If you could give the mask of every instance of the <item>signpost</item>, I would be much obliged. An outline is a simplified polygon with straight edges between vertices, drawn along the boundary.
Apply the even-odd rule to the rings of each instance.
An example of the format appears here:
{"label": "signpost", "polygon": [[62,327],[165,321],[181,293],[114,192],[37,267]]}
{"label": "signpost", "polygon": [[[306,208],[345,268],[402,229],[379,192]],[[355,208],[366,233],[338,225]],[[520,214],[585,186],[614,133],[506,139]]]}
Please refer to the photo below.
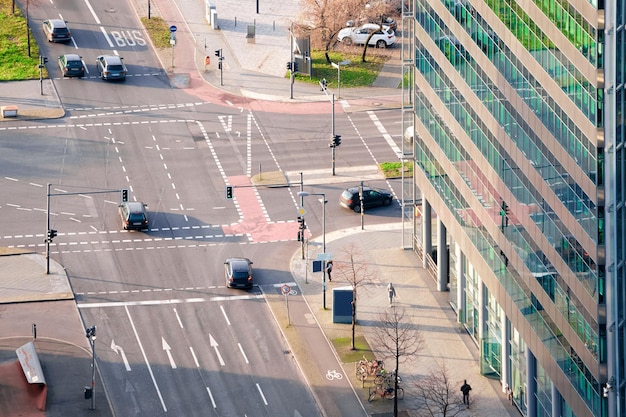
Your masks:
{"label": "signpost", "polygon": [[176,36],[177,26],[173,25],[169,27],[170,33],[170,43],[172,46],[172,69],[174,69],[174,47],[176,43]]}
{"label": "signpost", "polygon": [[288,302],[288,296],[291,290],[290,286],[287,284],[283,284],[281,287],[281,291],[282,293],[285,297],[287,311],[288,321],[288,327],[290,324],[290,318]]}

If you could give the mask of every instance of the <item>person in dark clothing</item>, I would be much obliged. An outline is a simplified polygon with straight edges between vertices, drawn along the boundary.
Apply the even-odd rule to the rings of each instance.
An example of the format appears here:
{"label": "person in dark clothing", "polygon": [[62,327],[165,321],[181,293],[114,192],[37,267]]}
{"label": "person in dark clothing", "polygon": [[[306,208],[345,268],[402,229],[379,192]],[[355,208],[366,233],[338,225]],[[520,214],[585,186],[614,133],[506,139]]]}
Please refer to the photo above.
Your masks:
{"label": "person in dark clothing", "polygon": [[329,281],[332,281],[331,274],[333,266],[333,262],[332,261],[328,261],[326,264],[326,269]]}
{"label": "person in dark clothing", "polygon": [[467,382],[465,379],[463,384],[460,389],[463,395],[463,403],[468,405],[469,407],[469,392],[470,392],[472,388],[471,387]]}

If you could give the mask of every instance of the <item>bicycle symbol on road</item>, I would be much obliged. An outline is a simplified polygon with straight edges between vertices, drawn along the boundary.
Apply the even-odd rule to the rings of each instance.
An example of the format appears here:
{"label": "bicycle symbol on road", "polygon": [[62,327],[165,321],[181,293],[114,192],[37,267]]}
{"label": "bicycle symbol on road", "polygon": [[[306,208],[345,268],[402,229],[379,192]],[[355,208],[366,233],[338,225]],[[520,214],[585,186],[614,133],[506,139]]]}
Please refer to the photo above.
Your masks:
{"label": "bicycle symbol on road", "polygon": [[341,380],[343,377],[343,375],[335,370],[328,370],[326,377],[329,380],[335,380],[333,379]]}

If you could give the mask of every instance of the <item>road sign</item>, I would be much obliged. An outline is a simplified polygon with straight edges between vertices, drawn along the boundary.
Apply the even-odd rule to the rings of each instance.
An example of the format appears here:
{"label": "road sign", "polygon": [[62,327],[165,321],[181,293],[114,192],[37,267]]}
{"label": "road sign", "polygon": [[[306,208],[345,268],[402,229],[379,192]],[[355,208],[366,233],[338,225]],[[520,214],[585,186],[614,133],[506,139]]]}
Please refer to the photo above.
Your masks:
{"label": "road sign", "polygon": [[281,291],[283,295],[288,295],[291,290],[290,286],[287,284],[283,284],[281,287]]}
{"label": "road sign", "polygon": [[301,216],[304,216],[306,213],[306,211],[304,207],[300,207],[298,210],[298,214]]}
{"label": "road sign", "polygon": [[322,261],[329,261],[332,259],[332,255],[329,253],[318,253],[316,259]]}
{"label": "road sign", "polygon": [[177,27],[174,25],[173,25],[169,27],[170,32],[175,32],[177,31]]}

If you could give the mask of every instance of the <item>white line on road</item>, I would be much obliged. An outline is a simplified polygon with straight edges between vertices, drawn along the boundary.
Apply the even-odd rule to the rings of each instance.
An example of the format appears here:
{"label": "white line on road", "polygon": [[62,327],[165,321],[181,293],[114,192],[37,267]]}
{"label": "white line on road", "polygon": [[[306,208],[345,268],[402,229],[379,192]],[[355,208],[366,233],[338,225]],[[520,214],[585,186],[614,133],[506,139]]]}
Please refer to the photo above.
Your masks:
{"label": "white line on road", "polygon": [[200,367],[199,362],[195,353],[193,349],[194,348],[190,346],[189,348],[195,363],[198,368]]}
{"label": "white line on road", "polygon": [[167,408],[165,404],[152,370],[147,358],[146,354],[138,335],[136,328],[128,309],[125,305],[125,309],[137,341],[148,370],[154,385],[162,406],[164,412],[167,412]]}
{"label": "white line on road", "polygon": [[173,310],[175,314],[178,321],[179,325],[181,329],[184,329],[184,327],[180,317],[178,313],[176,308],[173,309]]}
{"label": "white line on road", "polygon": [[261,389],[260,385],[257,383],[256,385],[259,392],[262,398],[265,405],[267,406],[268,404],[263,392]]}
{"label": "white line on road", "polygon": [[230,326],[231,324],[227,315],[223,307],[223,306],[220,305],[220,308],[228,325]]}
{"label": "white line on road", "polygon": [[[225,297],[224,296],[208,298],[173,299],[161,300],[147,300],[143,301],[121,302],[91,303],[86,303],[78,304],[78,308],[94,308],[117,307],[138,306],[161,305],[207,302],[216,301],[234,300],[249,299],[259,299],[264,297],[260,295]],[[149,292],[153,290],[145,290]]]}
{"label": "white line on road", "polygon": [[249,363],[248,359],[245,353],[241,344],[239,343],[238,342],[238,346],[243,357],[247,365]]}
{"label": "white line on road", "polygon": [[206,387],[207,392],[210,398],[211,402],[213,406],[213,408],[216,408],[216,404],[213,397],[211,392],[209,388],[210,387]]}

